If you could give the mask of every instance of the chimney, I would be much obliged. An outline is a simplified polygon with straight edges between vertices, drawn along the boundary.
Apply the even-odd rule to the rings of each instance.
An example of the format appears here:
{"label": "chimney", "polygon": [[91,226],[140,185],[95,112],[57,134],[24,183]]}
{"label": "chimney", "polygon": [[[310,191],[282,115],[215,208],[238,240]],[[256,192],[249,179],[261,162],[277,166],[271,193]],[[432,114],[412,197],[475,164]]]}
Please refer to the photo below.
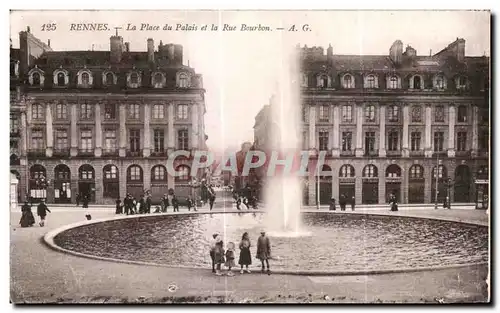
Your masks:
{"label": "chimney", "polygon": [[51,41],[50,43],[50,39],[48,39],[47,45],[50,47]]}
{"label": "chimney", "polygon": [[174,47],[174,60],[175,64],[183,64],[183,46],[181,45],[173,45]]}
{"label": "chimney", "polygon": [[130,43],[129,42],[125,42],[125,52],[130,52]]}
{"label": "chimney", "polygon": [[148,58],[148,62],[153,63],[155,62],[154,57],[154,40],[152,38],[148,38],[147,41],[147,48]]}
{"label": "chimney", "polygon": [[327,59],[330,60],[333,58],[333,48],[330,43],[329,46],[327,49]]}
{"label": "chimney", "polygon": [[30,33],[30,26],[27,26],[27,32]]}
{"label": "chimney", "polygon": [[462,38],[457,38],[456,41],[455,41],[448,46],[448,50],[452,52],[452,53],[456,58],[459,62],[464,62],[465,56],[465,40]]}
{"label": "chimney", "polygon": [[392,45],[390,49],[389,55],[390,59],[395,63],[393,64],[400,65],[402,62],[403,44],[400,40],[396,40]]}
{"label": "chimney", "polygon": [[175,49],[174,44],[167,44],[167,53],[169,62],[173,63],[174,61],[175,53]]}
{"label": "chimney", "polygon": [[110,39],[110,61],[113,63],[120,63],[122,59],[123,49],[123,38],[120,36],[111,36]]}

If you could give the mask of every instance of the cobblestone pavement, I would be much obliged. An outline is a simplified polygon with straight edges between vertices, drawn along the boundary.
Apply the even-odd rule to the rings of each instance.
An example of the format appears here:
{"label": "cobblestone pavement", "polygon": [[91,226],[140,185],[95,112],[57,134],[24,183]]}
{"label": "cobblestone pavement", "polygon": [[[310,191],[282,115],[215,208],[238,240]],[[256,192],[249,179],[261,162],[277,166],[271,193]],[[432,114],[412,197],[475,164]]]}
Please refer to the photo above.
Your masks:
{"label": "cobblestone pavement", "polygon": [[[209,270],[193,269],[181,269],[136,265],[94,260],[65,254],[51,250],[42,241],[42,236],[50,230],[71,223],[83,220],[86,210],[69,207],[55,209],[48,217],[46,227],[18,228],[20,213],[13,211],[11,215],[11,298],[14,303],[33,302],[89,302],[93,303],[154,302],[170,303],[175,302],[307,302],[352,303],[405,302],[409,303],[432,302],[483,302],[488,300],[488,288],[486,282],[488,266],[472,266],[463,268],[411,273],[362,276],[313,277],[303,276],[250,274],[216,277]],[[410,210],[396,214],[431,216],[487,224],[488,218],[484,211],[468,210]],[[114,216],[111,209],[90,209],[94,219]],[[385,210],[370,213],[395,213]]]}

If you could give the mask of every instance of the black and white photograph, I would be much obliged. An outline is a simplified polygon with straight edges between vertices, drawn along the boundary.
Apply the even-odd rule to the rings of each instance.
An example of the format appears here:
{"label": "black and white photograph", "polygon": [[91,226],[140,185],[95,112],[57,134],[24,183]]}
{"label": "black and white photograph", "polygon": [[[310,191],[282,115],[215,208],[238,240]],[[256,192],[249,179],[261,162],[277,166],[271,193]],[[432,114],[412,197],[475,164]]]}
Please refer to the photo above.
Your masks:
{"label": "black and white photograph", "polygon": [[348,10],[32,10],[10,10],[10,139],[9,224],[10,300],[12,304],[376,304],[491,304],[491,118],[491,12],[486,10],[420,10],[416,11]]}

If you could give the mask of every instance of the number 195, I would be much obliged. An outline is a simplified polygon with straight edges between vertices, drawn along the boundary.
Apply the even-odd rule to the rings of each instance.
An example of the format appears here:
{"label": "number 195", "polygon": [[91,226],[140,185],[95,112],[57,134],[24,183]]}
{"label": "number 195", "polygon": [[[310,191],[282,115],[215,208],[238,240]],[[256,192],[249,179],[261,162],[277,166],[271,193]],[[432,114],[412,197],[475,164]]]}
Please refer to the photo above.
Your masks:
{"label": "number 195", "polygon": [[44,24],[41,26],[41,30],[44,31],[54,31],[58,28],[57,27],[55,23],[50,23],[52,24]]}

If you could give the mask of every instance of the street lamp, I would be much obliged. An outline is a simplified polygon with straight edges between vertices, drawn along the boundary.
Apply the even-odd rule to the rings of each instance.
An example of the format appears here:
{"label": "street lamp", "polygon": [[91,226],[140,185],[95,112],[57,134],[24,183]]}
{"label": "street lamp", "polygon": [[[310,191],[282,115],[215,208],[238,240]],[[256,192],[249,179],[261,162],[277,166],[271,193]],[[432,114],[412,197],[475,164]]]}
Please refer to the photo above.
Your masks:
{"label": "street lamp", "polygon": [[439,188],[438,190],[439,180],[438,182],[439,174],[439,155],[440,154],[436,153],[436,161],[437,159],[436,167],[434,172],[435,176],[435,209],[438,209],[438,196]]}
{"label": "street lamp", "polygon": [[451,209],[451,188],[453,184],[453,183],[450,177],[448,177],[447,184],[448,190],[447,194],[448,198],[447,205],[448,205],[448,209]]}

